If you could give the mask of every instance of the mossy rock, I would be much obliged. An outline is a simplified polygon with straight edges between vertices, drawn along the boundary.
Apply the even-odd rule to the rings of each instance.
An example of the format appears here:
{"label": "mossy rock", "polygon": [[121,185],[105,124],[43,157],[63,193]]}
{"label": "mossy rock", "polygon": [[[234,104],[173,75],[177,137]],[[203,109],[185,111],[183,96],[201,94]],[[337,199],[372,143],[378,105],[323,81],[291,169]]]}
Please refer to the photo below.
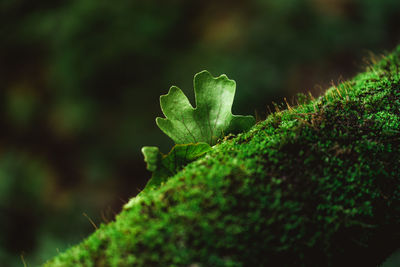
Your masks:
{"label": "mossy rock", "polygon": [[298,106],[274,113],[247,132],[231,139],[227,138],[218,144],[204,157],[190,164],[156,190],[150,190],[133,199],[117,217],[115,221],[101,227],[87,239],[47,262],[45,266],[280,266],[376,266],[381,263],[400,246],[400,102],[399,47],[391,54],[385,57],[351,80],[329,89],[324,96],[314,99],[304,99]]}

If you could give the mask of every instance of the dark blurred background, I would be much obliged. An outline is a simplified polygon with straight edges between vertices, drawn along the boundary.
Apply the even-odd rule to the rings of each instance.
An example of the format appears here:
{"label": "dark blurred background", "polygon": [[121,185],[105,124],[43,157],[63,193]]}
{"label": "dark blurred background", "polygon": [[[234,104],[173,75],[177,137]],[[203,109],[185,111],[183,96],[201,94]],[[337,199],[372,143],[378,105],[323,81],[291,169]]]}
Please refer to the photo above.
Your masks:
{"label": "dark blurred background", "polygon": [[98,225],[111,220],[129,198],[137,194],[150,176],[145,167],[140,150],[143,145],[157,145],[167,152],[172,143],[156,126],[155,117],[160,115],[159,96],[166,93],[171,85],[177,85],[193,99],[192,80],[195,73],[207,68],[214,76],[224,73],[237,82],[237,92],[233,109],[236,114],[258,114],[262,119],[271,101],[280,102],[285,97],[290,98],[300,92],[312,91],[317,96],[327,85],[350,77],[357,73],[370,52],[380,53],[394,48],[399,41],[400,25],[400,0],[245,0],[241,1],[127,0],[112,1],[98,0],[0,0],[0,266],[22,266],[21,254],[29,266],[38,264],[86,237],[95,230],[84,213]]}

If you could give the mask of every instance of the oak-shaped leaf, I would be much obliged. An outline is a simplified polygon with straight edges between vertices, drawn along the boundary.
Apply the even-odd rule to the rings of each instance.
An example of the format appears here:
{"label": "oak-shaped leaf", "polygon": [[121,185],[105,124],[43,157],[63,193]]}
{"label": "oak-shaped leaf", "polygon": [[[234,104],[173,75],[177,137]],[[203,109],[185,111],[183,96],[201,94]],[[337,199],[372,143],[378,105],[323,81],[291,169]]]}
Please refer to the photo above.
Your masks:
{"label": "oak-shaped leaf", "polygon": [[145,162],[147,163],[147,169],[153,173],[151,178],[146,186],[146,190],[160,186],[164,182],[179,171],[186,165],[191,162],[200,157],[210,150],[212,148],[206,143],[198,143],[194,144],[193,143],[189,144],[178,144],[173,147],[169,153],[165,155],[160,152],[158,147],[150,146],[146,146],[142,148],[142,152],[145,158]]}
{"label": "oak-shaped leaf", "polygon": [[255,123],[255,118],[251,116],[232,115],[231,110],[236,88],[236,83],[225,75],[214,78],[207,70],[196,74],[194,78],[194,87],[196,107],[194,108],[181,90],[177,86],[172,86],[167,94],[160,97],[161,108],[166,118],[157,117],[156,122],[160,129],[178,144],[183,144],[203,142],[214,145],[218,139],[230,133],[236,133],[249,130]]}

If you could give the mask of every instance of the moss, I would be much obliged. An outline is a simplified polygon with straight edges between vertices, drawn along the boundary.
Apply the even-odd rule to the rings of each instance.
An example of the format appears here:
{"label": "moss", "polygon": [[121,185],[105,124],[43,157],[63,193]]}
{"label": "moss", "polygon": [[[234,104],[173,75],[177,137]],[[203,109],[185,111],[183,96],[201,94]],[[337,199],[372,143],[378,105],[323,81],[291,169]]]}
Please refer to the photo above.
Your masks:
{"label": "moss", "polygon": [[264,121],[259,123],[248,132],[221,142],[204,157],[190,164],[158,189],[146,192],[135,199],[117,216],[116,221],[102,226],[86,240],[49,261],[44,266],[266,266],[341,266],[353,264],[359,266],[376,266],[395,250],[400,242],[400,152],[400,76],[398,72],[400,48],[350,81],[328,89],[324,96],[317,99],[302,100],[299,106],[272,114]]}

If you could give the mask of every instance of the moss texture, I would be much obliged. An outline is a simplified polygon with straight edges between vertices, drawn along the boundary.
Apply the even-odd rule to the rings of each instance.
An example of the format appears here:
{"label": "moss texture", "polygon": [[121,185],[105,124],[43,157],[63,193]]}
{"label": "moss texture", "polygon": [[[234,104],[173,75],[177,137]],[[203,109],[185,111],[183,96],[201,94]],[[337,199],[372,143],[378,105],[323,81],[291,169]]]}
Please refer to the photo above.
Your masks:
{"label": "moss texture", "polygon": [[247,132],[233,138],[226,138],[204,157],[190,164],[158,189],[145,192],[135,199],[117,216],[116,221],[102,226],[87,239],[46,263],[45,266],[267,266],[348,266],[377,266],[400,245],[400,76],[398,71],[400,59],[400,46],[391,54],[385,57],[352,80],[328,89],[324,96],[317,99],[301,98],[298,106],[274,113]]}

